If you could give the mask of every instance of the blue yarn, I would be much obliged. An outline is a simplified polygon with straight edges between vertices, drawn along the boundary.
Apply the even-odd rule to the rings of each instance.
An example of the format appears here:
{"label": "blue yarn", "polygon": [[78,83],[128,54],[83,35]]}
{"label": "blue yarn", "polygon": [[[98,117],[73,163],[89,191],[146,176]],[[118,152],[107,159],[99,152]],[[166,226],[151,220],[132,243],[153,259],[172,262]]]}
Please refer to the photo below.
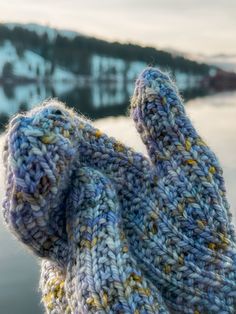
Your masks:
{"label": "blue yarn", "polygon": [[232,217],[227,200],[222,170],[215,155],[198,134],[187,115],[181,98],[176,87],[168,75],[154,68],[147,68],[139,75],[131,102],[130,113],[147,149],[148,158],[103,133],[90,122],[54,99],[25,114],[14,117],[8,127],[4,152],[4,162],[6,170],[6,194],[3,204],[3,215],[8,226],[17,237],[42,259],[41,288],[46,311],[50,313],[164,313],[236,313],[236,240]]}

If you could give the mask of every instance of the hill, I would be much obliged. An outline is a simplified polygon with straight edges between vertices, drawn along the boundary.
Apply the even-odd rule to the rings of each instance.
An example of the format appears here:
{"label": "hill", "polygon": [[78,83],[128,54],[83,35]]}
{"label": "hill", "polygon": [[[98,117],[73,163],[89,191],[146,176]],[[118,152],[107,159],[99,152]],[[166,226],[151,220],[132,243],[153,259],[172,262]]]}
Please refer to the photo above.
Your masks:
{"label": "hill", "polygon": [[117,81],[121,80],[132,81],[136,78],[138,72],[148,65],[156,65],[171,72],[180,88],[185,89],[199,84],[203,77],[208,76],[215,67],[188,59],[186,57],[174,54],[151,47],[143,47],[132,43],[123,44],[116,42],[109,42],[99,39],[82,35],[72,31],[60,30],[35,24],[14,24],[0,24],[0,82],[19,83],[30,81],[38,81],[42,80],[53,81],[58,80],[77,81],[81,84],[92,81]]}

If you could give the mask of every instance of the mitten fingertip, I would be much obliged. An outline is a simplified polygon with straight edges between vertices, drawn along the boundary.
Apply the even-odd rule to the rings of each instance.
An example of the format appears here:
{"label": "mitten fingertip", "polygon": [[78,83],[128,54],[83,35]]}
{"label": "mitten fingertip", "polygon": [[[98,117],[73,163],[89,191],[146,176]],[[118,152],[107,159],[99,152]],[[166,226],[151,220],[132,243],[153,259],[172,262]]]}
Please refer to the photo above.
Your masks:
{"label": "mitten fingertip", "polygon": [[175,85],[172,81],[168,74],[164,73],[157,68],[153,68],[149,67],[144,70],[139,76],[136,82],[133,96],[131,100],[131,110],[139,105],[145,104],[145,103],[154,101],[159,97],[163,103],[165,101],[165,96],[169,95],[173,96],[178,93],[177,89]]}

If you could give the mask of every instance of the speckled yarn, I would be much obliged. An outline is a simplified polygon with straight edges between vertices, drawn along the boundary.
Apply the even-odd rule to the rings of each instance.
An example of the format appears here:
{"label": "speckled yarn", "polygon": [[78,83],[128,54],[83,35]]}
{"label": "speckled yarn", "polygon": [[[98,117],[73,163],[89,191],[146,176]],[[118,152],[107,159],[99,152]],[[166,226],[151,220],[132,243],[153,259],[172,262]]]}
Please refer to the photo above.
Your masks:
{"label": "speckled yarn", "polygon": [[235,232],[225,193],[225,187],[221,169],[215,155],[197,133],[186,114],[180,97],[175,86],[167,75],[156,69],[148,68],[138,78],[131,104],[131,114],[149,154],[147,158],[104,134],[85,119],[56,101],[50,101],[24,115],[17,115],[9,124],[4,152],[4,162],[6,169],[6,194],[3,204],[3,214],[6,222],[17,237],[42,259],[41,289],[47,313],[132,313],[136,314],[155,313],[222,313],[236,313],[236,245]]}

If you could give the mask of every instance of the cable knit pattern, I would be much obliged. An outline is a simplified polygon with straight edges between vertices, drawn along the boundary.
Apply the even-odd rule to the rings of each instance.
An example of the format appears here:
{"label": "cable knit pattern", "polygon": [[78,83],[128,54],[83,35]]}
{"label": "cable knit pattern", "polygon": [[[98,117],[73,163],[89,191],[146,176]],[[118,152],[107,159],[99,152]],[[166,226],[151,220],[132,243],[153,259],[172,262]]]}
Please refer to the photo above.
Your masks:
{"label": "cable knit pattern", "polygon": [[142,139],[147,148],[149,159],[93,127],[92,123],[57,101],[51,100],[24,115],[13,117],[8,128],[4,152],[4,162],[6,170],[6,193],[3,203],[3,215],[8,226],[17,237],[42,259],[42,269],[40,285],[47,313],[141,313],[186,313],[190,314],[215,313],[236,313],[236,236],[228,203],[221,168],[216,157],[196,131],[186,114],[182,101],[174,84],[167,74],[153,68],[147,68],[139,75],[131,103],[130,112]]}

